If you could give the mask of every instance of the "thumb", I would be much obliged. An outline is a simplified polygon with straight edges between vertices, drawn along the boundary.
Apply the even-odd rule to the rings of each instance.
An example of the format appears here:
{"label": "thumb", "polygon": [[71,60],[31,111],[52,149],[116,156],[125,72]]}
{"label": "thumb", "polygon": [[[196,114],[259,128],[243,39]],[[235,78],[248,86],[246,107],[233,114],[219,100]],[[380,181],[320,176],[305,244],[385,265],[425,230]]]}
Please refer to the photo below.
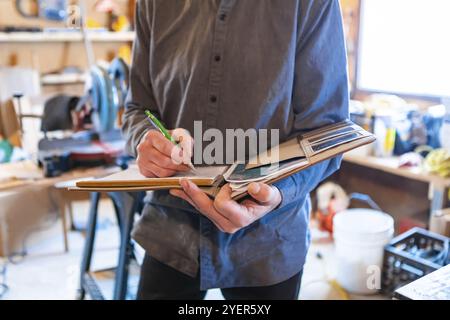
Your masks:
{"label": "thumb", "polygon": [[262,183],[251,183],[248,188],[248,191],[251,196],[257,201],[263,204],[270,204],[276,200],[279,195],[279,191],[272,187],[266,184]]}
{"label": "thumb", "polygon": [[194,145],[194,141],[192,137],[187,130],[183,129],[176,129],[172,131],[172,135],[178,143],[182,150],[182,159],[183,163],[190,163],[193,152]]}

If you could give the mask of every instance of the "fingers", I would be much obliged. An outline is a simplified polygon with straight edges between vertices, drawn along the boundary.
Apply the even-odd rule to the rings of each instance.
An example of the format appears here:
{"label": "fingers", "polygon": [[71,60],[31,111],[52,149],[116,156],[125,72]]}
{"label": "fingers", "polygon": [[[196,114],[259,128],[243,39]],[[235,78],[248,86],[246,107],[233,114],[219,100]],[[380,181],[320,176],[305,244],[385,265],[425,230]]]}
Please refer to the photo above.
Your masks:
{"label": "fingers", "polygon": [[171,158],[166,156],[156,149],[155,148],[151,148],[145,153],[145,157],[151,162],[162,168],[169,170],[185,172],[189,171],[191,169],[186,165],[180,164],[176,164],[176,162]]}
{"label": "fingers", "polygon": [[[152,154],[148,154],[152,162],[163,168],[181,171],[189,171],[190,169],[188,166],[184,165],[190,163],[193,147],[193,141],[188,132],[183,129],[177,129],[171,132],[175,139],[180,139],[183,141],[179,145],[175,145],[160,133],[155,130],[151,130],[146,136],[146,140],[155,150]],[[185,162],[184,158],[188,159]]]}
{"label": "fingers", "polygon": [[[179,156],[182,157],[178,160],[182,163],[186,164],[191,163],[191,159],[193,154],[194,145],[194,141],[193,139],[187,130],[183,129],[176,129],[171,132],[171,133],[175,140],[179,142],[179,147],[181,147],[182,151],[180,156],[180,154],[180,153],[175,152],[175,156]],[[174,157],[174,151],[172,151],[172,157]]]}
{"label": "fingers", "polygon": [[181,180],[181,185],[183,189],[186,194],[192,201],[197,209],[203,214],[216,224],[221,231],[229,233],[235,233],[239,228],[234,225],[226,218],[222,215],[214,208],[213,201],[201,190],[193,183],[185,179]]}
{"label": "fingers", "polygon": [[252,218],[248,211],[246,207],[233,200],[231,196],[233,191],[229,185],[225,185],[220,191],[217,195],[214,202],[214,208],[222,215],[230,221],[234,225],[240,228],[247,226],[253,222]]}
{"label": "fingers", "polygon": [[195,204],[195,205],[201,212],[205,214],[209,214],[212,210],[212,200],[202,191],[193,183],[189,181],[186,179],[181,179],[180,183],[184,191],[190,198]]}
{"label": "fingers", "polygon": [[170,165],[169,168],[161,166],[146,158],[139,155],[136,162],[141,173],[142,174],[147,177],[156,177],[161,178],[174,176],[178,172],[182,172],[190,170],[185,166],[176,166]]}
{"label": "fingers", "polygon": [[172,151],[175,147],[175,145],[160,133],[155,130],[152,130],[148,135],[147,137],[146,137],[157,150],[163,154],[168,157],[171,157],[172,153]]}
{"label": "fingers", "polygon": [[154,178],[156,177],[152,171],[148,168],[145,166],[141,164],[139,164],[139,157],[137,161],[137,162],[140,173],[145,177],[150,178]]}
{"label": "fingers", "polygon": [[140,171],[141,174],[149,178],[160,177],[158,178],[174,176],[173,175],[177,172],[174,170],[167,169],[160,167],[152,162],[142,158],[142,157],[138,156],[138,158],[136,162]]}
{"label": "fingers", "polygon": [[161,167],[154,163],[150,162],[148,165],[149,170],[157,177],[161,178],[166,177],[170,177],[176,174],[177,171],[176,170],[172,170]]}
{"label": "fingers", "polygon": [[278,189],[263,183],[253,183],[249,185],[249,193],[253,198],[253,200],[249,199],[245,200],[241,203],[238,203],[231,198],[231,189],[229,185],[224,186],[216,197],[214,204],[217,211],[230,220],[232,224],[240,228],[247,227],[255,221],[261,218],[278,206],[281,201],[281,195]]}
{"label": "fingers", "polygon": [[262,183],[251,183],[248,188],[248,191],[251,197],[258,202],[263,205],[270,206],[277,206],[281,200],[281,195],[278,189],[272,186]]}
{"label": "fingers", "polygon": [[189,166],[181,164],[177,164],[168,156],[155,147],[155,145],[164,150],[165,148],[168,153],[168,148],[174,148],[173,144],[159,133],[154,130],[150,130],[145,136],[137,148],[138,156],[137,163],[141,173],[147,177],[168,177],[172,176],[178,172],[186,172],[190,170]]}
{"label": "fingers", "polygon": [[[176,189],[173,189],[169,191],[171,195],[182,199],[186,201],[192,205],[195,209],[201,213],[201,212],[193,201],[184,191]],[[213,219],[212,218],[208,218],[216,225],[217,228],[223,232],[225,232],[225,231],[219,223]]]}
{"label": "fingers", "polygon": [[178,190],[171,190],[170,193],[188,202],[200,212],[212,221],[221,231],[232,234],[243,228],[248,226],[265,215],[278,205],[281,200],[281,195],[277,188],[261,183],[254,183],[249,186],[249,192],[255,201],[249,199],[244,201],[240,204],[232,199],[232,191],[229,185],[224,186],[213,201],[200,189],[193,183],[185,179],[179,181],[184,191]]}
{"label": "fingers", "polygon": [[173,163],[178,164],[186,164],[190,162],[192,156],[193,150],[194,145],[193,140],[188,131],[184,129],[176,129],[170,132],[172,136],[180,144],[175,145],[160,133],[155,131],[147,137],[151,140],[154,147],[160,152],[167,157],[171,158]]}
{"label": "fingers", "polygon": [[189,203],[195,208],[199,211],[199,210],[196,205],[193,201],[184,191],[176,189],[172,189],[169,191],[171,195],[182,199]]}

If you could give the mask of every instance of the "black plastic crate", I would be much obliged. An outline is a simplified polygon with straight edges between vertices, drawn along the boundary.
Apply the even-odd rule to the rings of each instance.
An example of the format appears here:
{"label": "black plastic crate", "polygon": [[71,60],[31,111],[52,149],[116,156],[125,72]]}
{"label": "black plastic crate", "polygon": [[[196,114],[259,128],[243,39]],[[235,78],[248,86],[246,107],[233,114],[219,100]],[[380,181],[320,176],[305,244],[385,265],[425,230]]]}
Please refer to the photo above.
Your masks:
{"label": "black plastic crate", "polygon": [[393,239],[389,244],[385,246],[382,279],[382,292],[386,294],[393,294],[399,288],[428,274],[450,263],[450,239],[446,237],[428,231],[420,228],[413,228],[407,232]]}

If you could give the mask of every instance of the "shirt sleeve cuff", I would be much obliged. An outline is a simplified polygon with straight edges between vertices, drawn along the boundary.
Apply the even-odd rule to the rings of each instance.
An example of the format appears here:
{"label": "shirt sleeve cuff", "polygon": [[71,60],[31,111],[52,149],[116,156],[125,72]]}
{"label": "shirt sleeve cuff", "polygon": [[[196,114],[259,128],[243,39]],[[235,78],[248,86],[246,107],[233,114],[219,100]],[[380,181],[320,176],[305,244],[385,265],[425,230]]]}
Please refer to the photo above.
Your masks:
{"label": "shirt sleeve cuff", "polygon": [[298,184],[297,179],[297,175],[295,175],[286,178],[275,183],[274,185],[280,192],[282,200],[278,207],[279,208],[281,208],[297,200],[298,200],[300,192],[300,187]]}

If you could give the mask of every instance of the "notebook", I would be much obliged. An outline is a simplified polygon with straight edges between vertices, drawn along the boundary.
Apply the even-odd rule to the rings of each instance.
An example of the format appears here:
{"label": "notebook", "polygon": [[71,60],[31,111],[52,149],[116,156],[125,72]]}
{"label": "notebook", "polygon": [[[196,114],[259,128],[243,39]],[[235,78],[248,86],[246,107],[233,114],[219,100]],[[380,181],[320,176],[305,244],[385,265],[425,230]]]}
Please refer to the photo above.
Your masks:
{"label": "notebook", "polygon": [[[123,171],[104,178],[77,182],[76,188],[70,190],[81,191],[145,191],[180,188],[180,179],[188,179],[199,186],[204,192],[214,198],[222,186],[228,183],[232,189],[232,197],[237,200],[246,196],[248,185],[253,182],[261,182],[272,184],[318,163],[375,141],[375,136],[348,120],[335,124],[326,126],[289,140],[251,159],[246,163],[238,162],[228,166],[216,166],[196,167],[195,172],[182,173],[168,178],[147,178],[140,174],[138,168],[134,165]],[[279,155],[275,159],[273,155]]]}

